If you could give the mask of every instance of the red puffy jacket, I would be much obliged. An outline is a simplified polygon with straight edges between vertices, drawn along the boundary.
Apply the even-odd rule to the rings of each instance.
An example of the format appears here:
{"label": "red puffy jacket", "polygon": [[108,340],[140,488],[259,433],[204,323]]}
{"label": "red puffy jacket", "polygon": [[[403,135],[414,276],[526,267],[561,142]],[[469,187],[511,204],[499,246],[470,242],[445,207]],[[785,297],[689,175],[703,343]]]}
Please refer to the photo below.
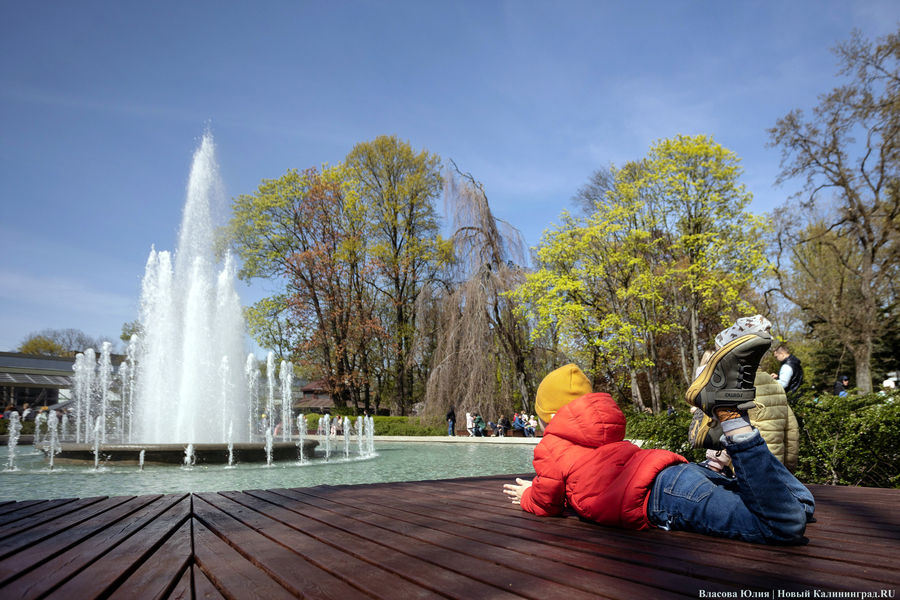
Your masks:
{"label": "red puffy jacket", "polygon": [[608,393],[591,393],[574,400],[559,411],[546,428],[542,441],[535,448],[533,462],[537,476],[521,497],[521,508],[540,516],[555,516],[562,512],[567,502],[580,515],[599,524],[637,530],[651,528],[645,509],[652,485],[658,473],[669,466],[689,462],[683,457],[667,450],[653,449],[643,450],[624,439],[626,423],[625,416]]}

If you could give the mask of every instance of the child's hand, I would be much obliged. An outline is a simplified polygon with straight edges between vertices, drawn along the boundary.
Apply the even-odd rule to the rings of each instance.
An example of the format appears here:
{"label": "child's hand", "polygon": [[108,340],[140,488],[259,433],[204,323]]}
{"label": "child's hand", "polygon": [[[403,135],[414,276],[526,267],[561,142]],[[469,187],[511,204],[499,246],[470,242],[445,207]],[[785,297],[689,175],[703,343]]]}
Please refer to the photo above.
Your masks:
{"label": "child's hand", "polygon": [[506,484],[504,486],[504,492],[511,500],[513,504],[520,504],[521,498],[524,491],[532,485],[532,481],[524,480],[517,477],[516,482],[520,485]]}

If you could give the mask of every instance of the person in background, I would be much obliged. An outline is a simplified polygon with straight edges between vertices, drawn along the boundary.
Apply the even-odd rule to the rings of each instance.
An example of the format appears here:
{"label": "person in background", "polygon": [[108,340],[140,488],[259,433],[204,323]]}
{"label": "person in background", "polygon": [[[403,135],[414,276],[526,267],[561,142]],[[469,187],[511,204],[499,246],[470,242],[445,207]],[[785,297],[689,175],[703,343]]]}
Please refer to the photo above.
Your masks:
{"label": "person in background", "polygon": [[508,419],[505,415],[501,415],[501,416],[497,424],[497,435],[503,438],[510,427],[510,423]]}
{"label": "person in background", "polygon": [[778,373],[771,374],[782,386],[791,404],[795,403],[804,379],[802,366],[800,360],[790,353],[785,345],[781,345],[774,350],[773,354],[778,361],[782,363]]}
{"label": "person in background", "polygon": [[484,437],[485,435],[486,424],[482,417],[478,413],[474,413],[474,432],[476,437]]}
{"label": "person in background", "polygon": [[[772,454],[793,473],[796,469],[799,455],[799,430],[797,421],[781,385],[760,368],[754,376],[755,397],[747,412],[752,426],[758,429]],[[711,423],[697,407],[692,407],[693,418],[689,434],[689,442],[693,448],[708,448],[706,459],[701,465],[733,477],[730,458],[720,441],[722,432],[716,423]],[[768,335],[772,324],[760,315],[738,319],[735,325],[716,336],[715,345],[717,351],[729,340],[748,334]],[[712,356],[708,350],[704,355],[696,375],[701,373]]]}
{"label": "person in background", "polygon": [[534,415],[531,415],[527,421],[527,425],[524,430],[526,437],[535,437],[536,429],[538,424]]}
{"label": "person in background", "polygon": [[525,416],[518,413],[514,413],[514,418],[512,424],[513,430],[520,430],[524,431],[526,424],[524,420]]}
{"label": "person in background", "polygon": [[455,436],[456,417],[454,407],[451,406],[449,410],[446,415],[446,419],[448,422],[448,436]]}
{"label": "person in background", "polygon": [[849,386],[849,378],[847,375],[843,375],[835,382],[832,393],[834,396],[845,397],[848,395],[847,390]]}
{"label": "person in background", "polygon": [[474,428],[474,419],[471,412],[466,412],[466,428],[468,432],[470,437],[475,437]]}

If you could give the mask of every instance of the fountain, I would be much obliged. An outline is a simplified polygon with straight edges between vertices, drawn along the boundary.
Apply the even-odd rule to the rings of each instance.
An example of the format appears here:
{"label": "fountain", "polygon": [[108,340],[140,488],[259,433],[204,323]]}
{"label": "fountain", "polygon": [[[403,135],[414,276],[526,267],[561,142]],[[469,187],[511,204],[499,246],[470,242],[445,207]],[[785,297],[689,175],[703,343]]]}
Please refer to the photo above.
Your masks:
{"label": "fountain", "polygon": [[22,427],[18,413],[14,410],[10,416],[9,431],[8,446],[9,460],[7,470],[14,471],[16,470],[15,462],[18,440]]}
{"label": "fountain", "polygon": [[[92,348],[76,356],[74,385],[76,429],[74,444],[63,443],[58,462],[89,460],[91,451],[96,465],[101,444],[106,461],[174,463],[181,462],[186,443],[192,450],[192,462],[201,463],[262,462],[296,455],[296,445],[292,440],[290,392],[293,372],[290,363],[281,363],[283,441],[274,443],[276,371],[274,357],[270,352],[267,363],[268,394],[266,430],[262,439],[253,432],[260,413],[256,385],[259,375],[254,357],[245,355],[243,310],[235,286],[237,268],[233,257],[227,251],[220,265],[215,252],[214,209],[223,196],[211,135],[206,134],[194,154],[176,252],[150,250],[142,285],[138,333],[128,344],[125,361],[116,374],[111,358],[111,343],[103,343],[99,361]],[[304,440],[308,456],[319,442]]]}

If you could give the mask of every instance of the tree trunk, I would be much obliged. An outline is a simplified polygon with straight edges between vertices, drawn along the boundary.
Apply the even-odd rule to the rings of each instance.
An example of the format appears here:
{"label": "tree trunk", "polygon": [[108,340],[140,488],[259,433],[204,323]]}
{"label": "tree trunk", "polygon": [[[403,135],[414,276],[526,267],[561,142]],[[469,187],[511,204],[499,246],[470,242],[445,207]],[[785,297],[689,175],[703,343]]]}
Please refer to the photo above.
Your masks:
{"label": "tree trunk", "polygon": [[645,406],[643,402],[637,378],[637,373],[634,369],[629,370],[632,396],[632,400],[634,404],[641,412],[645,412]]}
{"label": "tree trunk", "polygon": [[869,339],[857,345],[852,351],[856,365],[856,387],[860,389],[863,393],[872,393],[873,389],[872,387],[871,364],[872,346],[871,335]]}

